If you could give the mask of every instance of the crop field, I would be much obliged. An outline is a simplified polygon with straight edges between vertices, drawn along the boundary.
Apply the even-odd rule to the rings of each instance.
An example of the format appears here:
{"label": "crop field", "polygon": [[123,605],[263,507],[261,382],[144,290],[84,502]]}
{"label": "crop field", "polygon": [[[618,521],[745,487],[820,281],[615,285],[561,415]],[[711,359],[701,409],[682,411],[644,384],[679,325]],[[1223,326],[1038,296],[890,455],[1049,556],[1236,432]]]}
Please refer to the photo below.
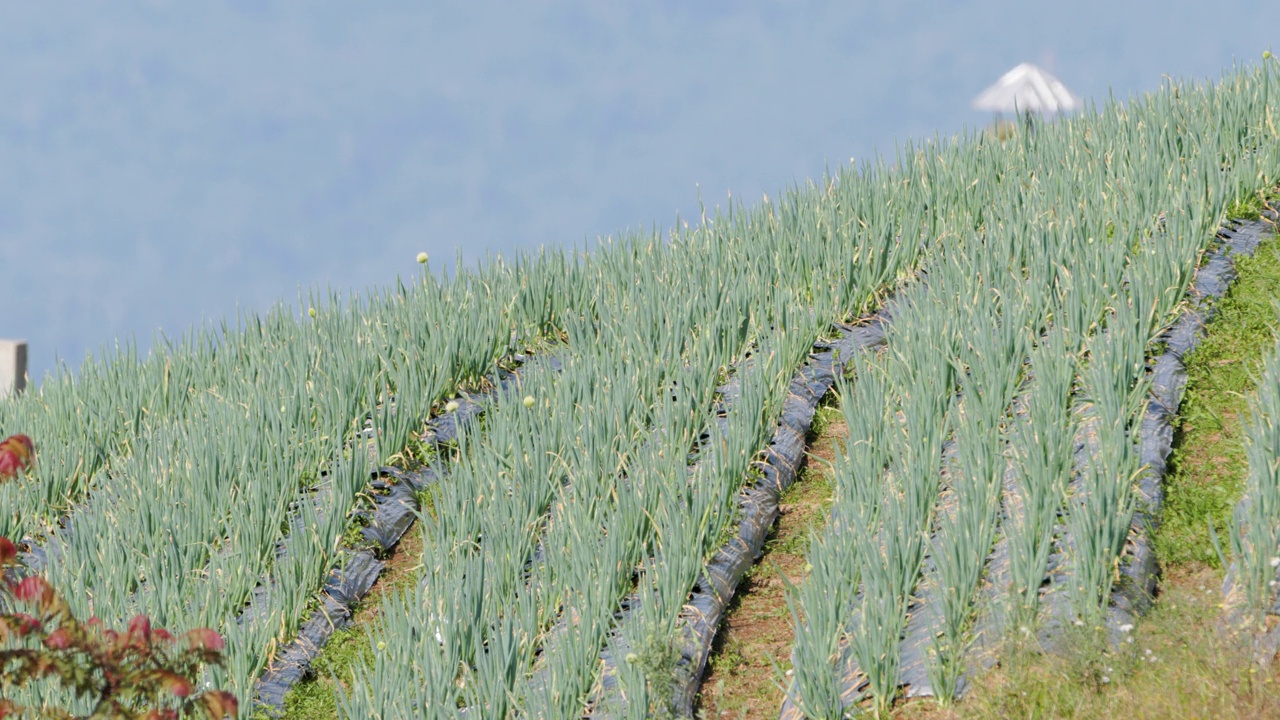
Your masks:
{"label": "crop field", "polygon": [[[835,459],[831,515],[808,542],[808,578],[788,592],[796,636],[782,717],[838,718],[866,709],[882,714],[906,694],[955,698],[1010,632],[1040,633],[1048,645],[1073,627],[1123,634],[1140,613],[1151,566],[1145,531],[1158,510],[1160,481],[1143,454],[1141,429],[1153,397],[1150,365],[1189,295],[1231,205],[1280,181],[1280,70],[1271,62],[1232,71],[1216,84],[1170,84],[1157,93],[1021,129],[1003,142],[982,131],[913,145],[747,207],[736,202],[662,235],[628,235],[587,248],[546,249],[439,274],[427,271],[365,296],[316,295],[157,343],[144,358],[133,346],[114,347],[0,406],[0,429],[34,439],[36,462],[0,488],[0,536],[20,541],[26,572],[45,576],[81,615],[120,627],[140,613],[169,628],[209,627],[226,638],[225,668],[207,667],[202,681],[237,695],[242,718],[279,712],[279,692],[268,691],[307,621],[335,617],[320,594],[345,572],[365,572],[403,533],[370,519],[369,507],[393,495],[420,546],[406,591],[382,595],[361,662],[333,690],[337,715],[352,718],[663,717],[687,715],[725,604],[756,553],[795,467],[779,476],[777,457],[799,457],[817,398],[833,383],[850,437]],[[1249,486],[1229,539],[1242,604],[1257,622],[1273,599],[1280,526],[1279,361],[1270,360],[1251,432]],[[24,705],[87,708],[56,684],[0,688]]]}

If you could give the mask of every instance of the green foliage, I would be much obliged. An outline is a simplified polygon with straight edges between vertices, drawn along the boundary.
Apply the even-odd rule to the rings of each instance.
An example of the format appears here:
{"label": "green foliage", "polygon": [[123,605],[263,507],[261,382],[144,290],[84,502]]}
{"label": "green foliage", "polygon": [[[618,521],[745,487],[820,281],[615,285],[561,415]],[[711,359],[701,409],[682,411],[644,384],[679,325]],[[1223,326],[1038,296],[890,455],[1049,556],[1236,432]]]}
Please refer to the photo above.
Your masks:
{"label": "green foliage", "polygon": [[624,662],[634,667],[644,678],[647,703],[644,716],[656,720],[674,720],[679,717],[674,696],[674,680],[676,673],[676,663],[681,659],[678,647],[671,638],[651,635],[638,647],[636,652],[630,653],[624,658]]}
{"label": "green foliage", "polygon": [[1243,196],[1233,201],[1226,210],[1226,217],[1235,220],[1256,220],[1262,217],[1262,211],[1267,207],[1266,200],[1266,191],[1271,188],[1264,188],[1255,193]]}

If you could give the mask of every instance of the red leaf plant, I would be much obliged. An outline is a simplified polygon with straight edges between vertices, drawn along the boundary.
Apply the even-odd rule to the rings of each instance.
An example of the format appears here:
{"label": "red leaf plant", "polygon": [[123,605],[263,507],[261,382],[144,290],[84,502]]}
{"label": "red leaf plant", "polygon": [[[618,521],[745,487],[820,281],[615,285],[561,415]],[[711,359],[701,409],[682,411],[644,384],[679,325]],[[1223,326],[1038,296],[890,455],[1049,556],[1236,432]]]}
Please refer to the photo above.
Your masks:
{"label": "red leaf plant", "polygon": [[[51,678],[95,704],[89,718],[127,718],[131,720],[175,720],[181,716],[201,716],[215,720],[236,716],[239,702],[229,691],[209,690],[193,695],[201,665],[222,665],[223,638],[210,629],[195,629],[183,634],[181,643],[166,629],[153,627],[147,617],[139,615],[129,622],[124,633],[108,629],[96,617],[82,623],[75,618],[68,605],[43,578],[32,576],[19,581],[9,567],[17,568],[17,548],[11,540],[0,536],[0,601],[5,593],[34,610],[34,614],[0,612],[0,720],[36,712],[4,698],[7,689],[21,686],[30,681]],[[41,717],[69,719],[77,717],[62,709],[40,708]]]}
{"label": "red leaf plant", "polygon": [[35,450],[34,444],[30,437],[23,434],[15,434],[0,442],[0,483],[16,477],[19,472],[29,470],[34,460]]}

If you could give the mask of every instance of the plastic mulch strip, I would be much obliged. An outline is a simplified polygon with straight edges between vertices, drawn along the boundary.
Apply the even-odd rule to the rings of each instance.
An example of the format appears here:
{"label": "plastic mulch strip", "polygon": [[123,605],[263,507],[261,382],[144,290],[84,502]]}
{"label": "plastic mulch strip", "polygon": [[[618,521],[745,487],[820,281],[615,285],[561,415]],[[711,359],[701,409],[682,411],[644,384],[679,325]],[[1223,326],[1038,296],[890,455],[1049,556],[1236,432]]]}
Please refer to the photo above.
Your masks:
{"label": "plastic mulch strip", "polygon": [[[333,633],[350,625],[353,607],[367,595],[385,566],[373,549],[363,549],[352,554],[344,565],[331,571],[322,590],[319,607],[302,625],[295,638],[278,651],[257,683],[255,693],[257,703],[273,714],[283,713],[285,694],[309,673],[311,665]],[[418,492],[442,479],[442,472],[433,464],[415,471],[407,472],[391,467],[380,467],[372,481],[374,509],[365,513],[369,524],[361,530],[363,537],[375,551],[389,552],[413,524],[419,513]],[[456,410],[432,420],[421,438],[424,443],[437,445],[456,441],[461,428],[480,416],[498,393],[518,388],[519,374],[500,372],[498,388],[483,394],[459,396]],[[544,361],[552,371],[558,371],[561,365],[554,357]]]}
{"label": "plastic mulch strip", "polygon": [[[1268,227],[1262,220],[1231,222],[1218,232],[1220,243],[1198,268],[1188,299],[1188,306],[1160,338],[1167,350],[1151,363],[1151,386],[1148,405],[1142,421],[1139,440],[1141,471],[1136,483],[1138,503],[1119,568],[1119,579],[1113,587],[1105,621],[1108,638],[1112,645],[1121,642],[1138,617],[1150,608],[1156,585],[1158,570],[1151,538],[1160,521],[1164,500],[1163,480],[1173,441],[1172,419],[1176,414],[1186,385],[1186,372],[1183,358],[1199,345],[1205,326],[1216,312],[1212,302],[1223,296],[1235,275],[1235,256],[1250,256],[1259,245]],[[1055,647],[1063,632],[1065,619],[1071,615],[1065,589],[1067,564],[1061,552],[1050,559],[1049,582],[1043,594],[1044,605],[1050,618],[1040,635],[1040,643],[1047,648]],[[1087,451],[1087,441],[1080,451]]]}
{"label": "plastic mulch strip", "polygon": [[[757,462],[762,477],[741,491],[738,502],[741,519],[737,535],[725,543],[706,564],[681,613],[681,643],[674,681],[677,712],[692,717],[692,706],[720,623],[740,581],[761,555],[765,539],[779,513],[778,497],[793,483],[805,455],[805,440],[818,404],[834,384],[836,375],[844,370],[845,363],[855,352],[882,344],[891,313],[887,307],[860,324],[835,326],[841,337],[831,342],[815,343],[817,350],[793,377],[776,431]],[[625,654],[625,648],[615,652],[607,646],[601,655],[604,665],[601,692],[588,715],[592,717],[608,717],[609,710],[621,710],[626,698],[619,698],[616,655]],[[623,613],[635,610],[624,602]],[[726,392],[726,405],[731,403],[730,392]]]}
{"label": "plastic mulch strip", "polygon": [[[1151,538],[1158,524],[1164,500],[1163,480],[1173,441],[1172,419],[1176,414],[1187,381],[1183,358],[1199,344],[1204,326],[1214,317],[1213,301],[1223,296],[1235,276],[1235,257],[1252,255],[1269,227],[1262,221],[1232,221],[1219,232],[1220,243],[1198,267],[1186,308],[1160,338],[1166,351],[1152,361],[1149,402],[1141,423],[1139,442],[1142,472],[1136,480],[1139,501],[1119,568],[1119,581],[1113,586],[1105,620],[1108,638],[1113,644],[1121,642],[1138,617],[1150,608],[1158,573]],[[1001,641],[1008,629],[1008,617],[1001,611],[1002,596],[1009,582],[1009,546],[1002,532],[985,563],[983,586],[979,589],[971,643],[965,655],[966,669],[956,689],[961,694],[967,685],[966,679],[997,662]],[[913,599],[903,639],[898,681],[909,698],[934,695],[928,676],[928,655],[935,623],[927,609],[930,593],[926,587]],[[1042,592],[1042,611],[1048,619],[1038,638],[1048,650],[1058,645],[1072,614],[1066,588],[1069,564],[1061,547],[1050,557],[1046,587]],[[848,707],[862,696],[866,682],[854,664],[845,668],[842,695]],[[1076,439],[1075,466],[1082,467],[1096,447],[1096,436],[1084,422]],[[1005,471],[1001,524],[1008,518],[1014,470],[1011,464]],[[784,720],[799,720],[803,715],[789,694],[779,713]],[[1257,642],[1262,651],[1280,649],[1280,627]],[[1065,524],[1055,533],[1071,546]],[[1021,393],[1013,408],[1015,414],[1024,411]],[[1231,573],[1224,583],[1224,592],[1231,592]],[[1270,612],[1280,617],[1280,600]],[[1278,216],[1274,209],[1264,213],[1274,221]],[[840,655],[850,655],[842,640]],[[930,570],[927,558],[924,574]]]}

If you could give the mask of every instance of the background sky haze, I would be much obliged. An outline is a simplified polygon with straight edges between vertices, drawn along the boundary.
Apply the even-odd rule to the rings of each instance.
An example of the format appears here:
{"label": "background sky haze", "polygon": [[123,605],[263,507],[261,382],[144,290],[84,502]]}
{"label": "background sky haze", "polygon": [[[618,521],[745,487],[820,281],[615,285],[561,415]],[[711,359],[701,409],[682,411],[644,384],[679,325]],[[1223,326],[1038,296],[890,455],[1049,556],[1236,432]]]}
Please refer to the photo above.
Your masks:
{"label": "background sky haze", "polygon": [[727,196],[754,200],[874,153],[892,156],[896,143],[983,126],[993,118],[969,107],[971,98],[1020,61],[1039,63],[1089,102],[1158,90],[1164,78],[1207,81],[1280,45],[1280,2],[940,2],[852,2],[668,1],[626,2],[460,2],[7,3],[0,11],[0,301],[5,309],[0,337],[28,339],[33,381],[54,367],[55,356],[76,367],[87,353],[134,336],[145,351],[158,329],[176,337],[203,320],[233,319],[238,308],[262,310],[316,286],[360,292],[419,272],[414,255],[426,250],[435,265],[543,245],[574,244],[627,229],[664,229]]}

